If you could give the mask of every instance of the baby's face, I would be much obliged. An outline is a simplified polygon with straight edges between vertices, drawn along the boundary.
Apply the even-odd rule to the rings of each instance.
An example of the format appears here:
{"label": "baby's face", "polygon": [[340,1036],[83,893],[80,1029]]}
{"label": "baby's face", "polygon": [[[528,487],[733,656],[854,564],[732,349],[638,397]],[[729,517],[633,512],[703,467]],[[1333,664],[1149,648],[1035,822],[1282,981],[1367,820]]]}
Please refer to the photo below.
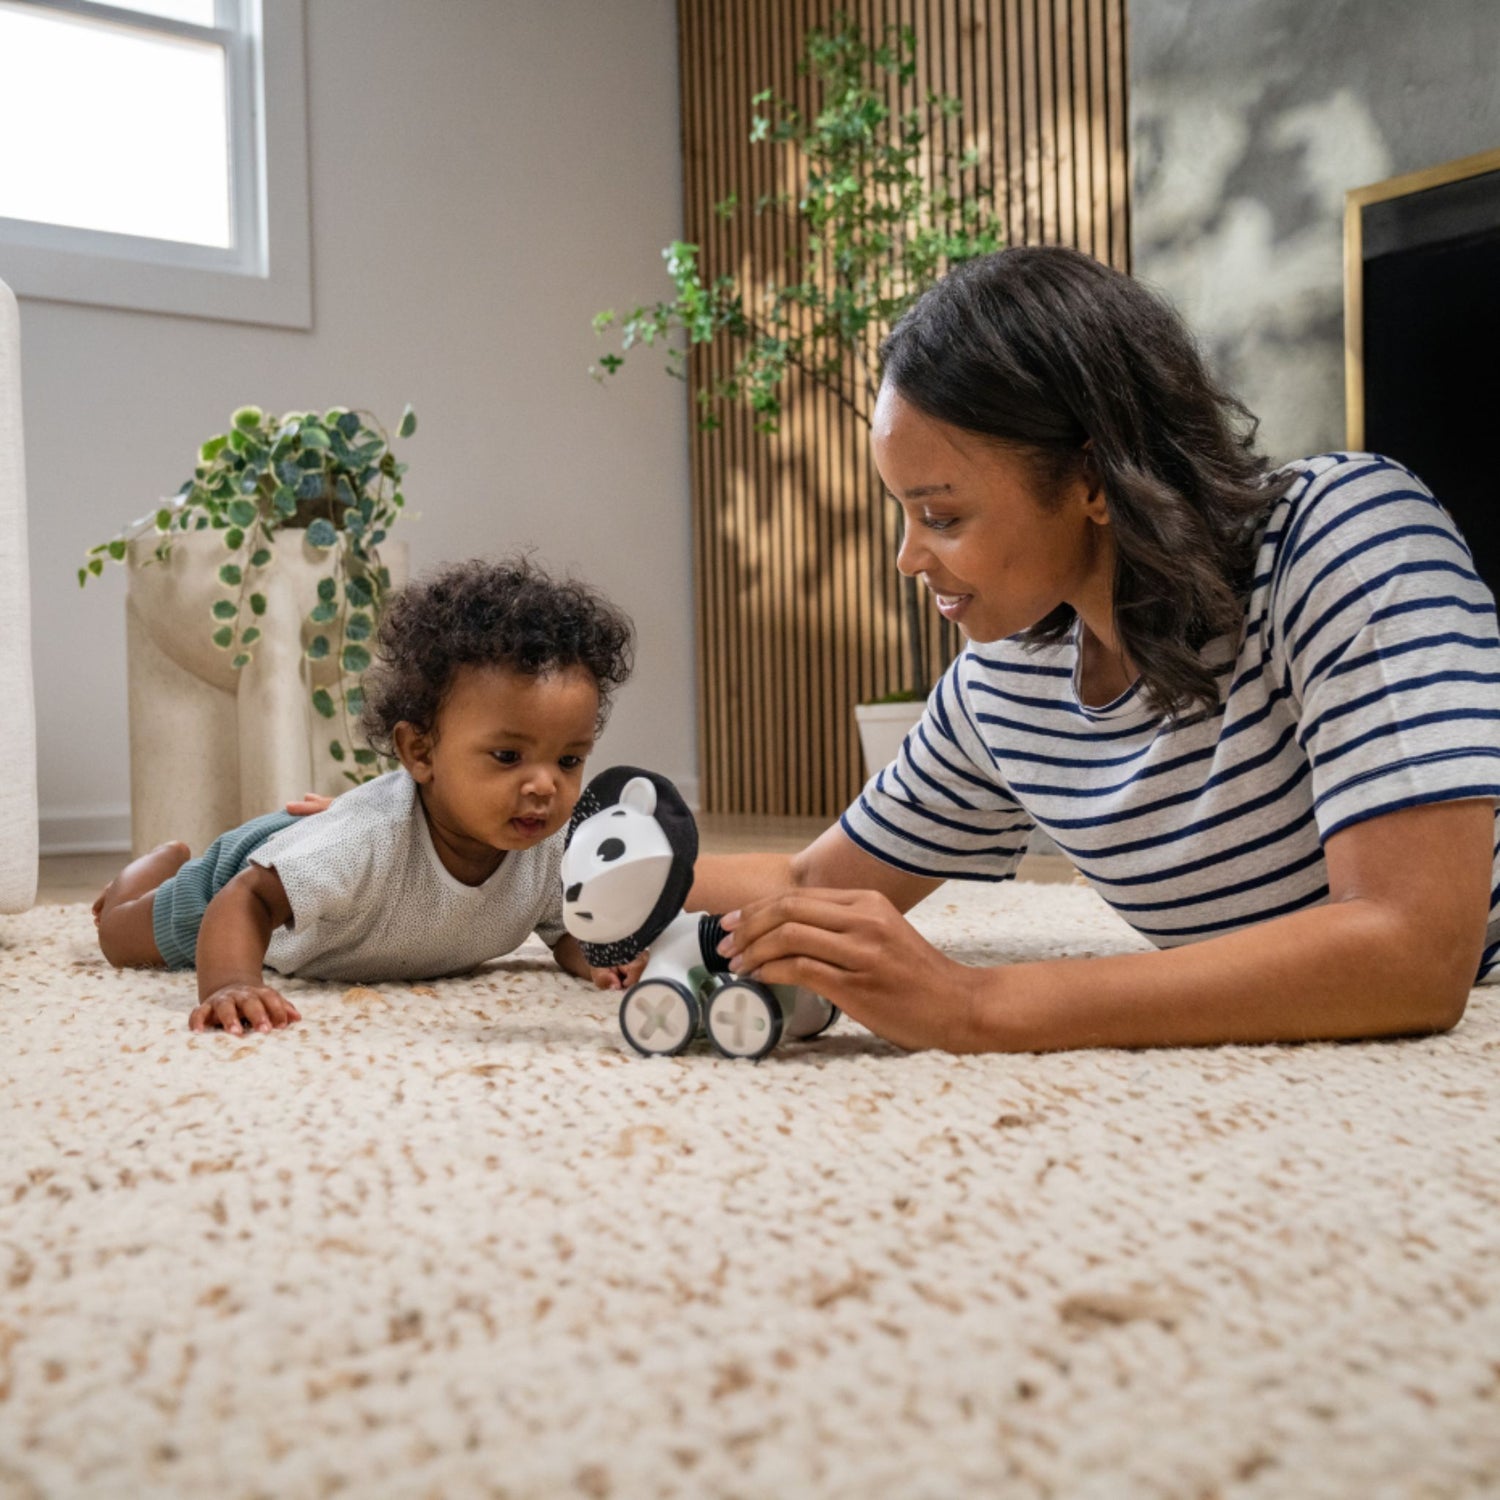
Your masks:
{"label": "baby's face", "polygon": [[533,847],[566,825],[580,794],[585,761],[593,747],[599,710],[599,694],[592,675],[579,666],[535,677],[501,668],[460,667],[438,716],[425,795],[429,813],[451,832],[492,849],[515,850]]}

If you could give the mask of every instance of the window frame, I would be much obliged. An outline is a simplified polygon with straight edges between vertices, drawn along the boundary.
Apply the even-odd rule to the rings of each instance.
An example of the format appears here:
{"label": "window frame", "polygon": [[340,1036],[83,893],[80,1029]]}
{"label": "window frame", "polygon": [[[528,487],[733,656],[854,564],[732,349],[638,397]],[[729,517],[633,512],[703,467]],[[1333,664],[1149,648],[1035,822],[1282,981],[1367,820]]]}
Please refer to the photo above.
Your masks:
{"label": "window frame", "polygon": [[211,29],[85,0],[11,0],[26,6],[160,34],[220,42],[226,50],[226,101],[229,117],[232,246],[225,248],[0,217],[0,277],[20,297],[305,329],[312,327],[303,0],[216,0],[216,26]]}

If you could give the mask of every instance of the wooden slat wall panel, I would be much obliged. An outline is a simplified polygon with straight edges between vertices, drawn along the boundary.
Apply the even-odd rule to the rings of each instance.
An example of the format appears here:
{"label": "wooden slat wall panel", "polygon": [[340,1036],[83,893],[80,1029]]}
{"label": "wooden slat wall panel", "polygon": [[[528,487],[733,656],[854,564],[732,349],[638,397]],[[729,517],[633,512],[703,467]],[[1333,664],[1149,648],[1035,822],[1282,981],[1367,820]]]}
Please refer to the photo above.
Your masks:
{"label": "wooden slat wall panel", "polygon": [[[834,816],[849,802],[863,780],[852,706],[903,686],[897,508],[882,497],[862,421],[812,383],[794,375],[787,383],[782,432],[758,436],[747,412],[725,408],[719,431],[694,433],[692,463],[703,807],[710,811]],[[713,207],[734,191],[747,206],[760,194],[795,187],[787,154],[748,142],[752,95],[767,86],[807,106],[811,88],[795,71],[808,30],[829,28],[842,10],[873,36],[890,24],[910,25],[918,36],[918,75],[896,106],[911,107],[930,90],[963,98],[963,118],[940,127],[950,145],[980,149],[974,181],[994,183],[1008,243],[1068,243],[1128,270],[1129,223],[1124,0],[679,0],[686,239],[699,245],[706,276],[734,270],[752,288],[798,250],[785,217],[744,213],[723,221]],[[958,646],[952,631],[924,604],[923,649],[934,677]],[[729,372],[735,351],[713,346],[694,355],[694,390]]]}

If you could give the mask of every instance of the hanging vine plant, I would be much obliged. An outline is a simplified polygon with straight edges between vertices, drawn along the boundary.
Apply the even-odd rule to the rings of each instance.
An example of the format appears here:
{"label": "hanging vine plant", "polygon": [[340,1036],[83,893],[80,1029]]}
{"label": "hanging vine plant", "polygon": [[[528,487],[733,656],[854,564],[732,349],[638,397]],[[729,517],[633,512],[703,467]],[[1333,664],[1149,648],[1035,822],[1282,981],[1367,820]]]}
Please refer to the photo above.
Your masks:
{"label": "hanging vine plant", "polygon": [[[249,405],[232,414],[230,430],[203,443],[194,472],[174,500],[91,549],[78,573],[80,586],[101,575],[106,561],[125,562],[132,541],[154,532],[160,536],[151,559],[164,562],[182,532],[221,532],[226,555],[216,574],[224,593],[212,603],[210,627],[214,644],[232,655],[231,666],[238,671],[251,662],[269,603],[258,585],[274,562],[276,535],[287,530],[304,531],[307,544],[331,556],[333,572],[318,582],[318,601],[306,619],[312,629],[304,651],[310,662],[332,662],[338,674],[332,686],[313,685],[311,704],[322,718],[340,721],[329,753],[344,766],[344,778],[358,785],[390,767],[374,750],[354,743],[354,728],[363,706],[362,677],[372,660],[370,648],[391,579],[377,552],[406,503],[400,484],[408,466],[395,459],[387,432],[367,413],[344,408],[276,416]],[[396,432],[402,440],[416,432],[416,413],[407,405]]]}

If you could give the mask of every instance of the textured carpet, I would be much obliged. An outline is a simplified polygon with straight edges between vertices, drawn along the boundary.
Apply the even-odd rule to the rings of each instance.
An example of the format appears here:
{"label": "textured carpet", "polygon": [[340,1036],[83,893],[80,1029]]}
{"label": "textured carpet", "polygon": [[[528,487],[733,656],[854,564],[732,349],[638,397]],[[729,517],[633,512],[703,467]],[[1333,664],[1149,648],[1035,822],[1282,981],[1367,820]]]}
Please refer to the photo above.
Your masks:
{"label": "textured carpet", "polygon": [[[1500,1493],[1500,996],[1481,990],[1451,1037],[1392,1044],[957,1059],[897,1052],[850,1025],[751,1067],[700,1053],[649,1063],[625,1052],[608,998],[558,974],[538,948],[461,981],[360,990],[292,984],[305,1023],[269,1037],[190,1036],[191,978],[111,973],[96,956],[84,906],[0,919],[0,1497],[719,1497],[1449,1497]],[[970,959],[1115,951],[1137,943],[1085,888],[1018,886],[940,891],[917,918],[948,949]]]}

